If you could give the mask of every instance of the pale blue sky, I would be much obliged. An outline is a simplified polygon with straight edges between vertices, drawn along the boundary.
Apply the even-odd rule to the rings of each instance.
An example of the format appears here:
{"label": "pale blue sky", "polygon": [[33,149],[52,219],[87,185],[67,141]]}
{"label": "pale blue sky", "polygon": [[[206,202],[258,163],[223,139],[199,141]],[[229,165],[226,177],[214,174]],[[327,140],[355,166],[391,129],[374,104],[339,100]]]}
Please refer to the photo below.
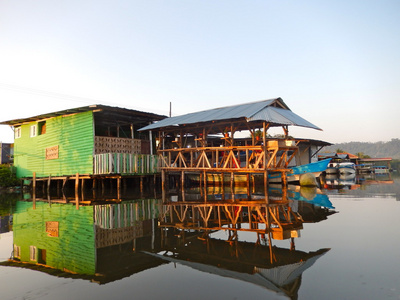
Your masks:
{"label": "pale blue sky", "polygon": [[[355,141],[388,141],[392,138],[400,138],[400,1],[266,1],[148,0],[139,1],[59,0],[0,0],[0,98],[3,104],[0,115],[2,121],[91,104],[105,104],[153,112],[168,115],[170,101],[174,115],[212,108],[272,98],[281,97],[293,111],[324,130],[320,131],[290,127],[290,134],[298,137],[322,139],[333,143]],[[0,141],[9,142],[13,139],[11,130],[5,126],[0,126]]]}

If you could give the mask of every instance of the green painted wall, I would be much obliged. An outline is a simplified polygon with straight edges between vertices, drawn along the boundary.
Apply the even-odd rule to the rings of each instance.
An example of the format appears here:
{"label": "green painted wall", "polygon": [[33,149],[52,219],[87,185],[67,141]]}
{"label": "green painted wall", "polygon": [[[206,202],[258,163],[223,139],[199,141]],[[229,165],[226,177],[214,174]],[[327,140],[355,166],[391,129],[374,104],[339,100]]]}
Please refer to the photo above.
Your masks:
{"label": "green painted wall", "polygon": [[[34,171],[37,177],[46,176],[53,176],[72,175],[77,173],[84,174],[93,174],[93,154],[94,144],[93,113],[90,111],[67,116],[62,116],[46,119],[46,133],[42,134],[38,134],[34,137],[30,137],[30,129],[32,125],[39,125],[40,122],[32,122],[21,126],[21,137],[14,140],[14,151],[15,165],[17,168],[17,177],[32,177]],[[58,146],[58,159],[46,159],[46,148],[54,146]]]}
{"label": "green painted wall", "polygon": [[[20,260],[24,262],[29,262],[34,263],[39,262],[30,260],[30,246],[36,246],[38,250],[37,255],[39,261],[40,252],[42,250],[46,250],[46,261],[41,263],[60,270],[67,270],[81,274],[95,274],[96,270],[96,259],[95,236],[93,220],[93,206],[81,206],[78,211],[74,205],[56,204],[49,205],[48,203],[40,202],[36,202],[36,209],[33,209],[33,202],[18,201],[13,218],[13,231],[14,245],[20,246]],[[46,221],[58,222],[59,230],[59,237],[54,237],[48,236],[46,229]]]}

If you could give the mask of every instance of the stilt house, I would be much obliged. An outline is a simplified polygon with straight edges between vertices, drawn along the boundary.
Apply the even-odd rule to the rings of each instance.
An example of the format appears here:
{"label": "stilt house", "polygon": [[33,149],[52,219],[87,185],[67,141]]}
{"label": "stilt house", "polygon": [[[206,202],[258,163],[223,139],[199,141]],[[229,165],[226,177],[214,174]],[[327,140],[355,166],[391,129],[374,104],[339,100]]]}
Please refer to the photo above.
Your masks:
{"label": "stilt house", "polygon": [[1,122],[2,125],[10,125],[14,130],[14,164],[17,168],[17,177],[22,178],[31,178],[35,171],[36,177],[61,176],[68,176],[78,174],[94,175],[125,174],[150,174],[157,171],[157,157],[152,152],[152,134],[136,131],[140,128],[166,117],[156,114],[121,108],[101,105],[93,105],[70,109],[24,118]]}
{"label": "stilt house", "polygon": [[[185,173],[197,173],[207,179],[207,173],[231,174],[231,179],[236,174],[262,173],[267,178],[267,172],[282,172],[282,176],[290,171],[288,167],[290,163],[300,152],[295,140],[288,136],[288,126],[298,126],[320,130],[320,128],[292,112],[281,98],[260,101],[207,110],[164,119],[156,123],[143,127],[140,131],[152,130],[158,132],[157,142],[162,176],[164,178],[167,173],[180,173],[183,181]],[[267,130],[271,127],[282,127],[284,138],[272,140],[267,138]],[[234,136],[241,131],[249,132],[251,137],[251,145],[241,145]],[[194,146],[191,141],[195,142]]]}

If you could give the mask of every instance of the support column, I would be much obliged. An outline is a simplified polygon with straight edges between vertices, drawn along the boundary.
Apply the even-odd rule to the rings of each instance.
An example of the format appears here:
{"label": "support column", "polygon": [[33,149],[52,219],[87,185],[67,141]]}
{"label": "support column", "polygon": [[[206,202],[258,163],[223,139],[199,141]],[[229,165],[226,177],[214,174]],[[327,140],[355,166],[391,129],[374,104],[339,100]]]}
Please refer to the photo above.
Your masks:
{"label": "support column", "polygon": [[33,209],[36,209],[36,172],[33,172],[32,187],[32,191],[33,189],[32,193],[33,205]]}
{"label": "support column", "polygon": [[269,203],[268,190],[268,172],[266,169],[264,172],[264,191],[265,199],[266,203]]}
{"label": "support column", "polygon": [[117,180],[117,199],[120,200],[121,198],[121,177],[118,177]]}
{"label": "support column", "polygon": [[79,209],[79,173],[76,173],[75,184],[75,197],[76,205],[76,209]]}
{"label": "support column", "polygon": [[165,179],[166,181],[165,171],[163,168],[161,171],[161,181],[162,191],[166,190],[165,189]]}
{"label": "support column", "polygon": [[233,196],[234,192],[234,172],[231,172],[230,181],[231,193]]}

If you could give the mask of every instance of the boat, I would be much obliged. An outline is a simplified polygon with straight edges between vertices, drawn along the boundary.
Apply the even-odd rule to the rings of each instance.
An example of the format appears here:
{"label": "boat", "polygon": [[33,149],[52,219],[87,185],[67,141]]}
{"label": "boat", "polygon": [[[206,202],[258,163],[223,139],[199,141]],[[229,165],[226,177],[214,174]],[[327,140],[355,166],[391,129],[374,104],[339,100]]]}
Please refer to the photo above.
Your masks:
{"label": "boat", "polygon": [[329,175],[336,175],[338,172],[338,163],[334,162],[330,162],[328,165],[327,169],[326,170],[326,174]]}
{"label": "boat", "polygon": [[[302,165],[293,167],[291,167],[292,171],[292,173],[288,173],[287,176],[287,182],[298,182],[300,181],[300,177],[304,174],[310,174],[314,175],[315,178],[318,178],[321,174],[321,173],[325,172],[332,158],[328,158],[323,160]],[[272,173],[268,175],[268,178],[269,182],[274,182],[272,183],[280,182],[282,181],[281,174],[282,173]]]}
{"label": "boat", "polygon": [[373,165],[370,163],[366,163],[364,164],[360,164],[356,165],[356,169],[357,173],[362,174],[368,174],[373,172]]}
{"label": "boat", "polygon": [[384,174],[389,173],[389,169],[385,166],[374,166],[373,169],[374,173],[377,174]]}
{"label": "boat", "polygon": [[339,174],[355,174],[356,172],[356,167],[354,163],[350,162],[342,162],[338,164],[338,170]]}

